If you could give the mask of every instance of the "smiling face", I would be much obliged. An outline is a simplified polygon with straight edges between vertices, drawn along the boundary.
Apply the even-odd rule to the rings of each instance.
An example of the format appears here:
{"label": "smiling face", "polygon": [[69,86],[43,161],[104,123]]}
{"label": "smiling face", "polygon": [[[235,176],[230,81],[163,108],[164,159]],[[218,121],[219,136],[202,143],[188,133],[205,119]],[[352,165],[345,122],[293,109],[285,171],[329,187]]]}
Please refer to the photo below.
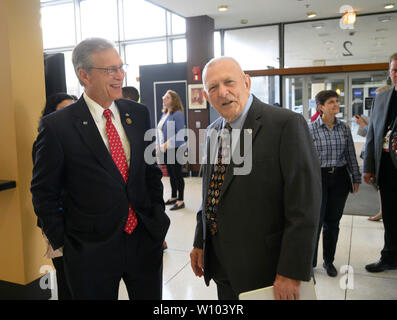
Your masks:
{"label": "smiling face", "polygon": [[163,103],[163,107],[165,107],[169,112],[169,110],[172,105],[172,98],[169,92],[167,91],[165,95],[162,97]]}
{"label": "smiling face", "polygon": [[213,62],[209,65],[204,76],[204,81],[205,87],[204,96],[222,117],[226,119],[228,123],[238,118],[243,112],[249,97],[251,83],[249,75],[244,74],[240,66],[233,59],[224,58]]}
{"label": "smiling face", "polygon": [[108,50],[96,52],[91,55],[91,61],[93,69],[88,70],[82,69],[79,70],[79,75],[84,84],[85,91],[89,97],[100,105],[105,108],[109,107],[114,100],[122,98],[122,86],[124,78],[124,72],[119,70],[113,75],[109,75],[105,70],[95,69],[93,68],[99,68],[120,67],[123,63],[118,53],[115,49],[108,49]]}

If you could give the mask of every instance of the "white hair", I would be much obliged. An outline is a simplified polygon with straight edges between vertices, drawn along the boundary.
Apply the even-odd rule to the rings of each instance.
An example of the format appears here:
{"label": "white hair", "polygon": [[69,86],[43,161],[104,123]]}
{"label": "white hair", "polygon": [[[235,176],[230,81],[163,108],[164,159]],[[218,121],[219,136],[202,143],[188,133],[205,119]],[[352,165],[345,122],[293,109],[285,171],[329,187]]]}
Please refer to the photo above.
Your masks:
{"label": "white hair", "polygon": [[233,61],[241,70],[243,75],[244,73],[241,67],[241,66],[238,61],[234,58],[229,56],[222,56],[220,57],[212,58],[205,66],[202,73],[202,81],[204,86],[204,90],[207,92],[208,92],[206,87],[205,80],[208,68],[213,64],[224,60],[229,60]]}

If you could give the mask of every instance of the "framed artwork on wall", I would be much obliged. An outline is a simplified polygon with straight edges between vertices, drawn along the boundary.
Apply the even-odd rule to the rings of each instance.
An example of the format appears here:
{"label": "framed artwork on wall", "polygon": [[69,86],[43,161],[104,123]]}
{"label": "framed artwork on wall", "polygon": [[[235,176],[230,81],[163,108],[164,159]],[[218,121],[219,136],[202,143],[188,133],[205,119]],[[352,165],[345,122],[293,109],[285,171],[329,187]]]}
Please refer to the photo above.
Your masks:
{"label": "framed artwork on wall", "polygon": [[188,86],[189,98],[189,109],[206,109],[207,107],[206,99],[205,99],[203,91],[204,91],[204,86],[201,84],[194,84]]}

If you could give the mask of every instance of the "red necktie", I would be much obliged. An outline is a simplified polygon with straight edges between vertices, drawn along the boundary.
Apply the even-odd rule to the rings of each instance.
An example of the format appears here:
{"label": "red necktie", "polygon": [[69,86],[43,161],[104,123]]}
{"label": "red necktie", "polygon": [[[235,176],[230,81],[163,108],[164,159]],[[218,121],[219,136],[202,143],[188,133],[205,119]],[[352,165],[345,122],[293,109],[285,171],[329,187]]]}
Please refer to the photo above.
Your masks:
{"label": "red necktie", "polygon": [[[112,158],[120,172],[126,184],[128,181],[128,165],[124,150],[122,146],[121,140],[119,135],[111,120],[111,109],[106,109],[103,113],[106,119],[106,131],[108,139],[111,154]],[[124,231],[131,234],[137,225],[138,221],[137,220],[136,214],[133,210],[130,203],[128,218]]]}

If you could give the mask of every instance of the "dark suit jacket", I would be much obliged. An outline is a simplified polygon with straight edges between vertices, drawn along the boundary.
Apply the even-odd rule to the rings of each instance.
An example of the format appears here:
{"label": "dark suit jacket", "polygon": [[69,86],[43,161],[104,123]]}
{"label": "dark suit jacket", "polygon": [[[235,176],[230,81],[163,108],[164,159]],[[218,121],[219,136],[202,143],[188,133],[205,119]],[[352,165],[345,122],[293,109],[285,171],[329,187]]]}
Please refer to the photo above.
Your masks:
{"label": "dark suit jacket", "polygon": [[370,122],[366,139],[365,151],[364,158],[364,173],[372,173],[376,175],[377,182],[379,179],[379,171],[381,160],[383,145],[384,134],[385,126],[386,119],[390,102],[394,88],[394,86],[389,89],[379,93],[375,97],[371,113]]}
{"label": "dark suit jacket", "polygon": [[[115,101],[120,113],[121,120],[131,147],[131,155],[128,185],[123,179],[103,141],[84,99],[81,97],[77,102],[59,111],[45,117],[41,120],[38,137],[35,143],[35,157],[31,190],[34,209],[42,225],[43,230],[55,250],[65,244],[65,257],[67,249],[69,257],[84,257],[92,263],[105,259],[120,243],[120,239],[127,219],[130,202],[137,215],[138,221],[156,243],[162,242],[168,229],[169,220],[164,210],[162,176],[161,170],[155,165],[147,165],[144,160],[144,151],[149,142],[144,141],[144,132],[150,128],[149,114],[145,106],[138,103],[123,99]],[[129,125],[126,121],[127,117],[133,121]],[[62,212],[58,210],[62,202]]]}
{"label": "dark suit jacket", "polygon": [[[222,240],[220,244],[224,260],[223,265],[233,288],[238,293],[272,285],[277,273],[290,278],[301,280],[309,280],[312,272],[312,263],[321,206],[321,176],[319,163],[306,122],[302,116],[288,110],[267,105],[255,98],[242,129],[252,129],[252,171],[247,175],[233,175],[234,162],[228,166],[223,184],[217,213],[219,234]],[[193,247],[204,248],[205,279],[207,286],[211,276],[208,271],[208,249],[206,245],[206,238],[211,236],[207,231],[204,211],[212,165],[205,165],[203,173],[203,198],[202,207],[197,215],[197,225]],[[222,118],[220,118],[208,127],[220,130],[222,124]]]}

